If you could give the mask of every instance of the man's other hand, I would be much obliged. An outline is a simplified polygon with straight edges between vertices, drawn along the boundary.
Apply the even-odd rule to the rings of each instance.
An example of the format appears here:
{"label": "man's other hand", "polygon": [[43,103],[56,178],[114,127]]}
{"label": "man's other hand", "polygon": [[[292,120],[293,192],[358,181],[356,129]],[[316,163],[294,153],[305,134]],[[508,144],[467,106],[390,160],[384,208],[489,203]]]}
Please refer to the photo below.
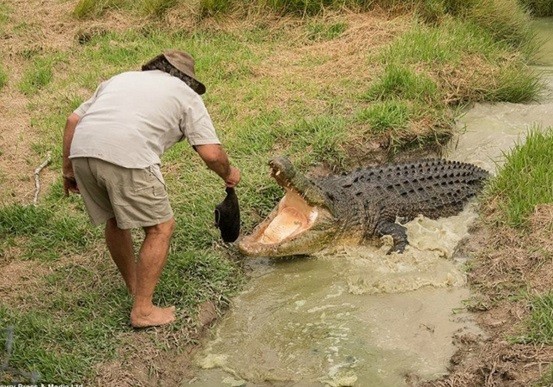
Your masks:
{"label": "man's other hand", "polygon": [[69,174],[65,174],[64,176],[63,174],[63,187],[65,195],[65,196],[69,196],[69,193],[79,193],[77,182],[74,176]]}

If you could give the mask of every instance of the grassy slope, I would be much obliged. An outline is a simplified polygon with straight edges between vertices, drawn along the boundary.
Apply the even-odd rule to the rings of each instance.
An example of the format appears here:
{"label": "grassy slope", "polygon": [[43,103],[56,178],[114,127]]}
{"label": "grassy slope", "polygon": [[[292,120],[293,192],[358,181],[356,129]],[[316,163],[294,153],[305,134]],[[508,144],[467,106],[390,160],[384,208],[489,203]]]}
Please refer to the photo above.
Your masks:
{"label": "grassy slope", "polygon": [[[411,14],[391,21],[381,14],[342,14],[321,18],[289,19],[285,22],[258,18],[219,24],[210,21],[193,29],[162,26],[156,20],[120,33],[84,26],[71,50],[22,51],[26,69],[17,87],[28,96],[33,128],[40,134],[32,150],[42,156],[53,150],[55,169],[59,169],[61,133],[66,115],[91,94],[100,81],[121,71],[135,68],[164,47],[184,48],[196,56],[199,76],[209,86],[205,101],[234,163],[243,170],[244,179],[239,189],[246,231],[273,205],[280,191],[269,179],[264,165],[271,154],[286,153],[303,167],[321,163],[341,171],[369,158],[367,147],[387,156],[405,147],[426,147],[449,137],[454,109],[474,100],[531,100],[537,88],[535,78],[526,71],[524,54],[513,52],[512,40],[498,41],[490,29],[440,13],[438,24],[417,23]],[[130,302],[101,242],[101,231],[88,226],[79,198],[62,199],[59,180],[37,208],[9,204],[0,210],[0,248],[3,265],[14,264],[14,254],[30,263],[45,276],[37,286],[3,299],[0,316],[3,326],[14,325],[16,345],[9,363],[18,370],[39,370],[45,380],[76,381],[94,377],[91,365],[114,357],[119,344],[118,338],[128,330],[126,318]],[[213,299],[222,309],[243,280],[239,265],[216,242],[218,233],[211,227],[213,206],[224,197],[220,181],[208,171],[186,144],[179,144],[165,155],[164,168],[178,223],[168,264],[156,294],[160,303],[178,304],[182,320],[174,326],[160,331],[161,336],[190,335],[190,316],[195,316],[197,304]]]}

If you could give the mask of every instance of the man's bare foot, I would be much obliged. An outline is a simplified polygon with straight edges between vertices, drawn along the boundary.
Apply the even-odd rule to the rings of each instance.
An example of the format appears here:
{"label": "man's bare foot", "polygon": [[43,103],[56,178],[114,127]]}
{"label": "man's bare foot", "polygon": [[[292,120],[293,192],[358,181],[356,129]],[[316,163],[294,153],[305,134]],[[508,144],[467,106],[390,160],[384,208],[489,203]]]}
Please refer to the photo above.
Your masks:
{"label": "man's bare foot", "polygon": [[131,324],[134,328],[143,328],[164,325],[171,323],[175,320],[175,307],[173,306],[165,308],[161,308],[154,306],[146,313],[136,310],[132,310],[130,318]]}

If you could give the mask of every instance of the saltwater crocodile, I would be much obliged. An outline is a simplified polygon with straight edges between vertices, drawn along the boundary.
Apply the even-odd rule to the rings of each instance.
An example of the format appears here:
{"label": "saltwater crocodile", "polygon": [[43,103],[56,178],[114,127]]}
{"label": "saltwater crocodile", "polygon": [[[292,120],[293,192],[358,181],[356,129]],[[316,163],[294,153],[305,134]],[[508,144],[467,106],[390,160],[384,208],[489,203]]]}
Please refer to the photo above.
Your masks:
{"label": "saltwater crocodile", "polygon": [[338,239],[345,238],[357,243],[389,234],[393,238],[393,245],[389,252],[403,252],[408,244],[406,228],[395,221],[407,222],[420,214],[433,219],[454,215],[462,211],[465,203],[479,192],[488,176],[488,172],[472,164],[442,159],[427,159],[414,162],[390,164],[364,169],[358,169],[348,174],[309,178],[298,172],[287,158],[277,157],[269,161],[272,176],[287,192],[266,219],[255,228],[251,234],[240,239],[238,243],[239,250],[246,255],[274,257],[312,254],[325,248]]}

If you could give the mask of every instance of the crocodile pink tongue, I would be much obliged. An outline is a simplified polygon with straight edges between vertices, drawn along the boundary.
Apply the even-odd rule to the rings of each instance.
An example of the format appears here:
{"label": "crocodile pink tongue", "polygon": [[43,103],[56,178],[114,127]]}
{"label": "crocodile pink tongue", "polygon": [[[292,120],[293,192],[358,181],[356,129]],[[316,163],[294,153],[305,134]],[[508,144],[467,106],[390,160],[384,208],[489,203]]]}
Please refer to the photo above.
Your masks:
{"label": "crocodile pink tongue", "polygon": [[308,220],[305,215],[291,207],[289,207],[282,210],[274,219],[265,230],[259,241],[260,243],[269,244],[277,243],[299,231],[307,227],[308,225]]}

